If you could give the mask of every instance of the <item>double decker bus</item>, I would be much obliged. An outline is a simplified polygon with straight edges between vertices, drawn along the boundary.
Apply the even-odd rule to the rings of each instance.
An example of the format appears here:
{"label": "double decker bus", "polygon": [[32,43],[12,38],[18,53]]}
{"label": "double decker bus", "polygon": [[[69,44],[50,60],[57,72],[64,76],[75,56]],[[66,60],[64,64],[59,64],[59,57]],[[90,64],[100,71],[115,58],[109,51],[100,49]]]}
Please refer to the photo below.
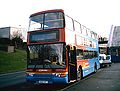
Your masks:
{"label": "double decker bus", "polygon": [[91,73],[97,71],[100,67],[98,56],[99,55],[97,34],[79,23],[79,22],[75,20],[69,16],[65,14],[64,10],[60,9],[55,9],[53,10],[48,10],[40,12],[35,13],[30,16],[29,29],[28,33],[27,34],[27,63],[26,80],[35,84],[43,84],[64,83],[70,83],[70,82],[79,80]]}

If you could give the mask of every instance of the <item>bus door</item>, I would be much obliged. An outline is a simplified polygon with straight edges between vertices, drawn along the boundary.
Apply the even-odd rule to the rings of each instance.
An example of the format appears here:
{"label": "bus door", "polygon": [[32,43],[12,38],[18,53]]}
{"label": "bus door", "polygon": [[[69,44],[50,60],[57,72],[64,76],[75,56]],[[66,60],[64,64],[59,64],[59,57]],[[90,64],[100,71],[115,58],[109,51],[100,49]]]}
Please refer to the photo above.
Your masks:
{"label": "bus door", "polygon": [[69,82],[73,80],[76,80],[77,78],[77,67],[76,54],[76,50],[75,46],[72,48],[68,47],[68,75],[69,79],[68,77]]}

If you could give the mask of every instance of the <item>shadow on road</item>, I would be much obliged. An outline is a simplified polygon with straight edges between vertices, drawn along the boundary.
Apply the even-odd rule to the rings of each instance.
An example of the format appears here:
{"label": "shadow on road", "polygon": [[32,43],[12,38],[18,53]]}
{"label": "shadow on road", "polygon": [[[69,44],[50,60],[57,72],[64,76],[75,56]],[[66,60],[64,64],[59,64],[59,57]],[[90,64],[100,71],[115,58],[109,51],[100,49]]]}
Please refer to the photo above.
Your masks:
{"label": "shadow on road", "polygon": [[57,91],[68,86],[67,84],[55,84],[49,85],[51,84],[47,85],[48,84],[41,85],[37,85],[25,83],[20,83],[22,84],[17,84],[12,86],[1,88],[0,87],[0,91]]}

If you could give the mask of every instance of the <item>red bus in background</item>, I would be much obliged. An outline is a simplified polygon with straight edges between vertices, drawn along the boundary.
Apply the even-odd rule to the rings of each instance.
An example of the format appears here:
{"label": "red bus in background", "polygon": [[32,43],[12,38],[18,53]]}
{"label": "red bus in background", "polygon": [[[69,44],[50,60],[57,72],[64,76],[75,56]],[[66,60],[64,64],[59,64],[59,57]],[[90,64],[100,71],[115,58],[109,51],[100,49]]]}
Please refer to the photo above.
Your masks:
{"label": "red bus in background", "polygon": [[55,9],[53,10],[48,10],[32,14],[30,17],[29,30],[27,36],[28,34],[27,41],[27,63],[26,80],[33,83],[38,84],[43,84],[64,83],[69,83],[72,81],[80,80],[81,79],[87,75],[93,72],[96,72],[100,67],[98,56],[99,55],[98,46],[97,34],[79,23],[78,21],[72,19],[72,18],[65,14],[64,10],[60,9]]}

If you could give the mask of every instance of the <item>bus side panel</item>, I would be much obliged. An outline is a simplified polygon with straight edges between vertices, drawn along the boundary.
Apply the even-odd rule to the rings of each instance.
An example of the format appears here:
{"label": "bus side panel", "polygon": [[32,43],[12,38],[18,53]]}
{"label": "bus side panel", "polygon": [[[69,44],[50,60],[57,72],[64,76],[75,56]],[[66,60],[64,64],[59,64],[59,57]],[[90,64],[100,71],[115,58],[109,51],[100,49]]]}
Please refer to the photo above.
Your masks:
{"label": "bus side panel", "polygon": [[94,68],[95,64],[97,65],[97,69],[101,68],[100,67],[100,66],[99,62],[97,58],[95,58],[87,60],[86,62],[86,64],[88,60],[88,64],[89,63],[88,65],[90,66],[86,66],[84,65],[85,63],[85,61],[82,62],[82,67],[83,73],[83,77],[88,76],[86,75],[90,74],[94,72]]}
{"label": "bus side panel", "polygon": [[[93,72],[93,69],[90,68],[92,68],[92,64],[94,63],[90,63],[90,60],[87,60],[88,66],[84,67],[83,68],[83,77],[84,77]],[[94,61],[93,60],[93,62],[94,62]]]}
{"label": "bus side panel", "polygon": [[90,68],[89,67],[90,73],[94,72],[95,68],[94,70],[95,65],[97,65],[97,71],[100,67],[100,66],[98,58],[94,58],[89,60]]}
{"label": "bus side panel", "polygon": [[81,60],[77,61],[77,67],[78,69],[80,65],[82,67],[83,77],[84,77],[91,73],[89,69],[90,67],[89,61],[87,60]]}

